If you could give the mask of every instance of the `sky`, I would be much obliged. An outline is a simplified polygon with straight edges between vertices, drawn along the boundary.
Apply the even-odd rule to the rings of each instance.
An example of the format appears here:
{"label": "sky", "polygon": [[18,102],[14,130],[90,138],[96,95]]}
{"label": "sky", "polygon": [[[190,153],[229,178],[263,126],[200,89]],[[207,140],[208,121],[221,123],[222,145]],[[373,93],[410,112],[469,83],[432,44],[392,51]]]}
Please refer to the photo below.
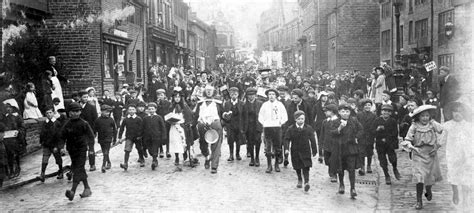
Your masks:
{"label": "sky", "polygon": [[[256,27],[261,13],[270,7],[273,0],[185,0],[185,2],[190,3],[191,7],[197,14],[200,19],[206,20],[207,12],[205,11],[210,9],[209,8],[220,10],[224,13],[228,20],[226,20],[230,22],[234,29],[242,39],[242,40],[247,41],[255,45],[257,41],[257,29]],[[297,1],[295,0],[283,0],[286,1]]]}

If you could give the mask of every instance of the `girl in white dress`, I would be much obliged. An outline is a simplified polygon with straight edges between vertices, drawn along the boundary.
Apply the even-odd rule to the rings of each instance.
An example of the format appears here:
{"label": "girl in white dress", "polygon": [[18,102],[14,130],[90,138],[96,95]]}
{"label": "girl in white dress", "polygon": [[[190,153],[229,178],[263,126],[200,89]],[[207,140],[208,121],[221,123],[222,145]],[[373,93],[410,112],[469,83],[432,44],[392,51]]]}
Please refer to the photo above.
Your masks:
{"label": "girl in white dress", "polygon": [[[457,205],[458,203],[462,204],[461,208],[465,211],[469,210],[473,208],[474,200],[472,194],[474,183],[474,143],[471,141],[474,136],[472,129],[472,123],[465,120],[466,114],[466,110],[462,104],[458,102],[452,104],[453,119],[443,124],[445,131],[443,137],[446,148],[447,172],[447,181],[452,185],[453,195],[453,203]],[[461,191],[461,198],[459,195],[459,191]]]}
{"label": "girl in white dress", "polygon": [[24,107],[23,118],[26,119],[37,119],[41,117],[43,117],[38,107],[38,103],[35,94],[35,86],[33,83],[29,82],[28,84],[27,82],[27,91],[26,96],[24,102]]}

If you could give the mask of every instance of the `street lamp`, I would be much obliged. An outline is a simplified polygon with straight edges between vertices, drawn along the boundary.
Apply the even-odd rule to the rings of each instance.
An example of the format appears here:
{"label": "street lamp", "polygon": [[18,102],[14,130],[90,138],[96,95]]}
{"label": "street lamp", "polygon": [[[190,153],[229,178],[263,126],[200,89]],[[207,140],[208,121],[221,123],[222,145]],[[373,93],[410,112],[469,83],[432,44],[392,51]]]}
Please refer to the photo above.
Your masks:
{"label": "street lamp", "polygon": [[404,76],[403,69],[401,65],[401,47],[402,45],[400,39],[400,11],[403,4],[404,0],[393,0],[393,4],[395,12],[394,13],[395,17],[396,29],[396,51],[394,63],[394,71],[393,75],[395,82],[396,90],[396,96],[400,96],[403,92],[404,88],[403,83]]}

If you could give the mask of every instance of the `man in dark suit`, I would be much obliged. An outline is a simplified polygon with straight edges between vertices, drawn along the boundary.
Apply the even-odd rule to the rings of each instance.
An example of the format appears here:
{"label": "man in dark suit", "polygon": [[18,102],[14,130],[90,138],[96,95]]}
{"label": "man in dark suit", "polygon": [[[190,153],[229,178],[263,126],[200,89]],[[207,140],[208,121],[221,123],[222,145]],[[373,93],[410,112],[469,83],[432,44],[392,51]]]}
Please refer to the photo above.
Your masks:
{"label": "man in dark suit", "polygon": [[243,135],[242,114],[242,107],[243,103],[239,99],[239,89],[236,87],[230,87],[229,91],[231,99],[224,103],[224,110],[223,114],[224,122],[224,126],[228,134],[228,142],[230,154],[228,161],[234,161],[233,153],[234,149],[234,142],[236,146],[235,152],[236,154],[236,160],[241,160],[240,151],[240,146],[243,141],[241,140]]}
{"label": "man in dark suit", "polygon": [[[81,96],[80,104],[82,108],[82,113],[80,114],[80,118],[81,118],[88,122],[92,129],[95,129],[95,122],[98,117],[97,111],[96,107],[89,103],[88,100],[88,92],[84,90],[79,92],[80,98]],[[88,145],[88,149],[89,151],[88,155],[90,167],[90,171],[94,171],[96,170],[95,163],[95,153],[94,146],[95,140],[91,140]]]}
{"label": "man in dark suit", "polygon": [[452,119],[452,112],[449,106],[450,103],[456,101],[460,96],[459,83],[455,77],[450,74],[450,69],[447,67],[443,66],[441,67],[440,68],[440,78],[441,76],[440,85],[440,105],[443,110],[443,113],[445,121],[448,121]]}

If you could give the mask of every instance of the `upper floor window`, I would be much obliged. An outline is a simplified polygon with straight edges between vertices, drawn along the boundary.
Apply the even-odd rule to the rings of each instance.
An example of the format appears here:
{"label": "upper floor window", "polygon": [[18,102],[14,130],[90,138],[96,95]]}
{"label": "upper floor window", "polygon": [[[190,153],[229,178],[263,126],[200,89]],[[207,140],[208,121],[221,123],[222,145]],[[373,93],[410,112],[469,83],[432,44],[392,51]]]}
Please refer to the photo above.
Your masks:
{"label": "upper floor window", "polygon": [[425,4],[427,1],[428,0],[415,0],[415,6],[417,6]]}
{"label": "upper floor window", "polygon": [[454,24],[454,10],[450,10],[439,14],[438,23],[439,21],[438,30],[438,39],[439,45],[443,45],[447,43],[448,36],[447,38],[445,30],[446,26],[446,23],[450,22]]}
{"label": "upper floor window", "polygon": [[135,11],[134,14],[128,17],[128,22],[138,25],[143,26],[143,14],[141,8],[137,7],[135,7]]}
{"label": "upper floor window", "polygon": [[391,16],[391,3],[389,2],[384,3],[382,5],[382,9],[381,13],[382,15],[382,19],[383,19],[387,18]]}
{"label": "upper floor window", "polygon": [[415,40],[423,39],[428,37],[428,19],[421,19],[423,20],[416,21],[415,24],[415,36],[414,34]]}

